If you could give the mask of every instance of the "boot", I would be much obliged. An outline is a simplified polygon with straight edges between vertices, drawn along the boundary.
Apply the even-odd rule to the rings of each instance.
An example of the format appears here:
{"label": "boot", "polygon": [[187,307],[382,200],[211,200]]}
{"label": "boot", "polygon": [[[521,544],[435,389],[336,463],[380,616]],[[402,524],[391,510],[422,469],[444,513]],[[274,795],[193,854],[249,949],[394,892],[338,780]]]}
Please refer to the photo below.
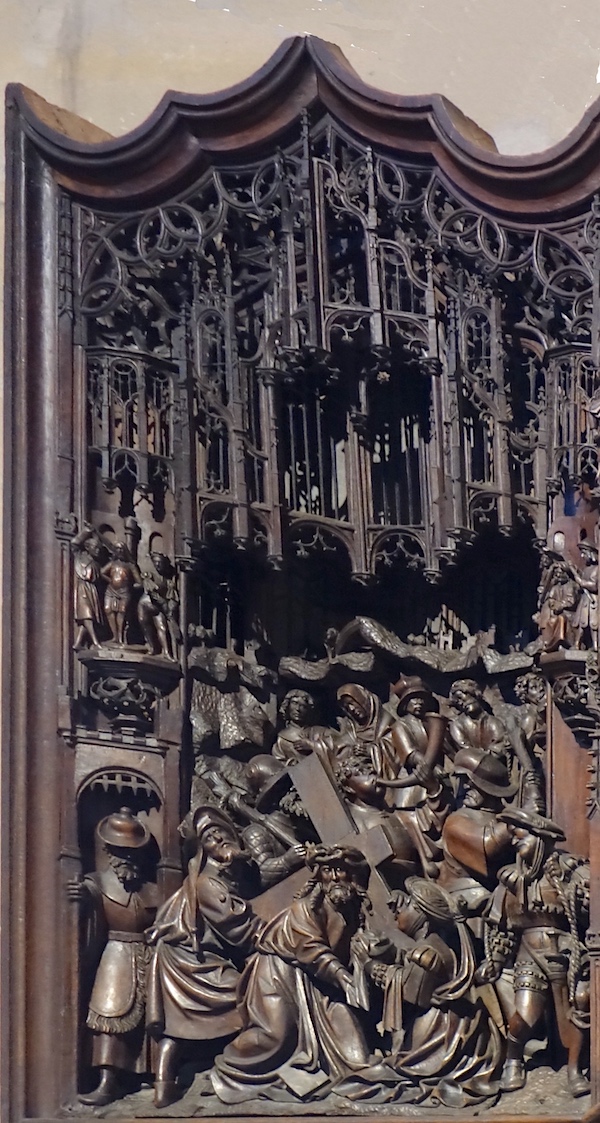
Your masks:
{"label": "boot", "polygon": [[519,1090],[524,1087],[526,1082],[524,1063],[521,1059],[508,1059],[504,1065],[501,1080],[501,1090],[507,1092]]}
{"label": "boot", "polygon": [[154,1106],[159,1109],[167,1107],[177,1100],[179,1097],[176,1081],[170,1081],[156,1080],[154,1086]]}
{"label": "boot", "polygon": [[575,1068],[568,1068],[568,1085],[572,1096],[576,1098],[590,1093],[590,1081],[586,1078],[582,1072]]}
{"label": "boot", "polygon": [[108,1105],[121,1096],[122,1092],[117,1075],[114,1069],[108,1066],[101,1067],[101,1075],[100,1082],[96,1090],[87,1094],[83,1094],[78,1097],[79,1101],[83,1104],[98,1107]]}

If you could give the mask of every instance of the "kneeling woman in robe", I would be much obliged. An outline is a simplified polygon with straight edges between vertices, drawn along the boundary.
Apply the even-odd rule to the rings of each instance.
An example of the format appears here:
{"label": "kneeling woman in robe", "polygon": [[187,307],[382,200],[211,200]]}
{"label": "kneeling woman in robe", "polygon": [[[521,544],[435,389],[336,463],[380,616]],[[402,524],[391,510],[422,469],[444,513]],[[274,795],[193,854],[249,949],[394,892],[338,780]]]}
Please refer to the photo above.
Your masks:
{"label": "kneeling woman in robe", "polygon": [[439,1104],[449,1107],[463,1107],[499,1095],[498,1079],[503,1059],[502,1038],[498,1025],[502,1019],[492,988],[475,985],[476,964],[470,931],[449,895],[432,881],[416,877],[406,879],[407,894],[401,899],[397,926],[414,941],[400,964],[389,966],[372,961],[367,971],[384,992],[383,1029],[391,1034],[391,1051],[385,1062],[372,1066],[336,1085],[336,1094],[352,1099]]}

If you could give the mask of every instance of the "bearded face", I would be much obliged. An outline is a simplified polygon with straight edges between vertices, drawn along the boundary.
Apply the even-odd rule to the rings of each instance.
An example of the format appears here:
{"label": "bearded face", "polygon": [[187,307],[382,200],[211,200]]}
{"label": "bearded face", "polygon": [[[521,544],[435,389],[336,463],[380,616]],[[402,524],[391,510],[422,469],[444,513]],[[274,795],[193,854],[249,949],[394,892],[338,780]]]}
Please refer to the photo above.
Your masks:
{"label": "bearded face", "polygon": [[222,865],[229,865],[238,858],[242,857],[242,853],[236,840],[224,827],[214,825],[205,830],[201,837],[201,843],[207,857]]}
{"label": "bearded face", "polygon": [[341,912],[357,898],[356,887],[348,872],[343,866],[331,863],[320,866],[320,879],[326,898],[336,910]]}
{"label": "bearded face", "polygon": [[135,851],[113,848],[107,848],[109,865],[123,885],[130,886],[137,884],[141,881],[141,873],[138,860]]}

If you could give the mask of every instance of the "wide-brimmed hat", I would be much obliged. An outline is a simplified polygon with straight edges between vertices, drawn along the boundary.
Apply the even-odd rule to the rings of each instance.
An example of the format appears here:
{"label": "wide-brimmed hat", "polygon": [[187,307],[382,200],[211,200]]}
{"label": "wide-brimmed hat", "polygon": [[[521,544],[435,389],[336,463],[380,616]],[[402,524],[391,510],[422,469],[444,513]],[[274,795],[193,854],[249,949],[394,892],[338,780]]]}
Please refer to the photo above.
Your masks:
{"label": "wide-brimmed hat", "polygon": [[216,806],[207,804],[197,806],[192,817],[192,826],[197,838],[200,839],[205,832],[211,827],[216,826],[226,829],[229,834],[237,839],[237,831],[234,824],[228,815]]}
{"label": "wide-brimmed hat", "polygon": [[406,676],[402,675],[392,688],[392,692],[398,699],[398,705],[400,706],[410,698],[416,696],[431,696],[431,692],[419,676]]}
{"label": "wide-brimmed hat", "polygon": [[499,820],[513,826],[521,828],[538,837],[555,841],[566,841],[566,836],[561,827],[552,820],[533,811],[522,808],[507,808],[497,816]]}
{"label": "wide-brimmed hat", "polygon": [[123,807],[117,812],[102,819],[98,825],[97,832],[100,839],[109,846],[124,849],[140,848],[147,844],[150,838],[150,832],[146,825],[139,819],[129,807]]}
{"label": "wide-brimmed hat", "polygon": [[511,782],[506,765],[492,753],[474,749],[461,749],[456,754],[454,761],[454,772],[459,775],[464,774],[477,789],[493,796],[508,798],[516,793],[519,784]]}
{"label": "wide-brimmed hat", "polygon": [[564,554],[553,548],[549,547],[545,547],[543,551],[546,557],[550,559],[553,562],[565,564],[568,564]]}

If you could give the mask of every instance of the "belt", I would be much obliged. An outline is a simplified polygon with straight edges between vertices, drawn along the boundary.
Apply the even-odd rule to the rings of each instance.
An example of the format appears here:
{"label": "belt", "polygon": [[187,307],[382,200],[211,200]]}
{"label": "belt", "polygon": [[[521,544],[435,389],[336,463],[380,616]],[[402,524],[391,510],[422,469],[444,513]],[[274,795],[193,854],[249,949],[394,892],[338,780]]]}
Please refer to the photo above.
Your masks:
{"label": "belt", "polygon": [[114,941],[136,943],[145,943],[144,933],[124,932],[114,930],[110,930],[108,934],[108,941]]}

